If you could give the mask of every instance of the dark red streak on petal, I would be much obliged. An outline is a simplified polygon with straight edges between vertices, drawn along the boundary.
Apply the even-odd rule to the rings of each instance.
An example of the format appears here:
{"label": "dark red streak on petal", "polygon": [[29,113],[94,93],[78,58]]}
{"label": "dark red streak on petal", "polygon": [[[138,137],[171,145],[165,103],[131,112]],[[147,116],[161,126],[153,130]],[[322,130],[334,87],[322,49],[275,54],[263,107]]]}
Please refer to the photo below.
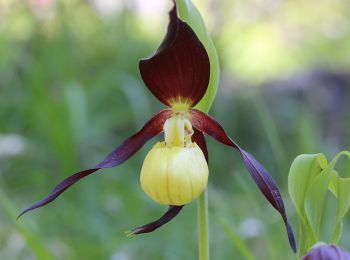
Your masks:
{"label": "dark red streak on petal", "polygon": [[157,220],[134,229],[129,232],[130,235],[137,234],[148,233],[153,231],[159,228],[170,221],[177,216],[182,209],[183,207],[183,205],[179,206],[169,206],[169,207],[166,213]]}
{"label": "dark red streak on petal", "polygon": [[196,143],[201,149],[204,155],[207,162],[208,162],[208,152],[206,143],[205,139],[204,134],[195,128],[194,129],[194,133],[192,137],[192,141]]}
{"label": "dark red streak on petal", "polygon": [[26,213],[37,208],[39,208],[53,201],[67,189],[75,183],[81,179],[96,172],[98,170],[104,168],[109,168],[117,166],[124,162],[128,159],[134,154],[149,140],[163,131],[163,127],[165,120],[169,118],[172,114],[171,109],[167,109],[162,111],[157,114],[147,122],[141,130],[134,135],[130,137],[122,144],[118,147],[103,160],[99,163],[93,168],[81,171],[76,173],[65,179],[57,185],[47,197],[21,212],[17,219]]}
{"label": "dark red streak on petal", "polygon": [[250,154],[238,146],[226,133],[220,124],[208,115],[202,112],[195,109],[190,110],[191,119],[193,126],[200,131],[207,134],[211,136],[218,141],[226,145],[234,148],[239,151],[250,174],[253,179],[265,197],[271,204],[281,215],[284,221],[288,236],[290,245],[294,252],[296,252],[296,246],[293,232],[287,218],[283,201],[277,185],[264,167]]}
{"label": "dark red streak on petal", "polygon": [[208,55],[204,47],[190,26],[178,18],[176,8],[176,4],[169,14],[170,18],[167,34],[160,46],[152,57],[140,61],[139,67],[142,78],[146,85],[153,94],[156,97],[163,103],[168,106],[172,106],[172,100],[177,100],[180,98],[184,101],[190,102],[190,106],[197,104],[204,95],[208,86],[210,74],[210,64]]}

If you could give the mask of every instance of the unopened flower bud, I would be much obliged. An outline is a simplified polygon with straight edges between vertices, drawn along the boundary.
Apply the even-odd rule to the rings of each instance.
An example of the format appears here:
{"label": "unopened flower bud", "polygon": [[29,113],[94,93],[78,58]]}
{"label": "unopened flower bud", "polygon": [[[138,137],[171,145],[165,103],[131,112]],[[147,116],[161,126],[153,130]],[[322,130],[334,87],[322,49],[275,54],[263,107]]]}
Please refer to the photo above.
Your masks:
{"label": "unopened flower bud", "polygon": [[329,245],[321,242],[313,246],[313,247],[308,253],[307,255],[303,256],[302,260],[350,260],[350,253],[345,250],[337,245],[331,244]]}

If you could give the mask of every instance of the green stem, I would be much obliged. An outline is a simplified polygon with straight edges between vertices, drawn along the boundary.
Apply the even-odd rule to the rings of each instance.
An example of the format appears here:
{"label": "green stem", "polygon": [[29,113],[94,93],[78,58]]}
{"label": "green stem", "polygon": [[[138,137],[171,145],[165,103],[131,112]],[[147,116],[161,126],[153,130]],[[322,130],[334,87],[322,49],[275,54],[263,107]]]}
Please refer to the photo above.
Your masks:
{"label": "green stem", "polygon": [[209,240],[208,219],[208,195],[207,188],[200,196],[198,200],[198,240],[199,256],[199,260],[208,260],[210,259],[209,246]]}

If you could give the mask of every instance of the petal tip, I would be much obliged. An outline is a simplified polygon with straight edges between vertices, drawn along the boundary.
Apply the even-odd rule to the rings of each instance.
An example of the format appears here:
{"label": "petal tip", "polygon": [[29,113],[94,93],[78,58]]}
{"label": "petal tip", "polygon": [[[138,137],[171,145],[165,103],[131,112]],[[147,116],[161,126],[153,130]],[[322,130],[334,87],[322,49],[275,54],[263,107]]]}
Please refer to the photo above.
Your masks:
{"label": "petal tip", "polygon": [[134,230],[129,230],[124,232],[126,236],[127,237],[131,237],[135,235],[135,234]]}
{"label": "petal tip", "polygon": [[127,236],[135,235],[153,232],[176,217],[182,209],[184,205],[180,205],[182,206],[169,206],[168,210],[158,219],[152,222],[136,228],[131,230],[132,231],[127,231]]}
{"label": "petal tip", "polygon": [[25,211],[23,211],[16,217],[16,221],[18,221],[20,219],[23,214],[25,214]]}
{"label": "petal tip", "polygon": [[294,233],[292,228],[289,222],[286,222],[286,226],[287,232],[289,243],[293,252],[296,253],[297,251],[297,247],[296,245]]}

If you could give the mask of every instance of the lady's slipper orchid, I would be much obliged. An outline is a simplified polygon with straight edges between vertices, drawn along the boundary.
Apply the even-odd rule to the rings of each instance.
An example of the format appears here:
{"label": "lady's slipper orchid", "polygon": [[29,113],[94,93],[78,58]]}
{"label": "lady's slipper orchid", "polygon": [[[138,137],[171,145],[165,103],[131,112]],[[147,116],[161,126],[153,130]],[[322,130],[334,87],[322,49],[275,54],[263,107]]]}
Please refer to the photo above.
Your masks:
{"label": "lady's slipper orchid", "polygon": [[228,137],[221,125],[210,116],[194,108],[204,95],[209,84],[210,66],[209,58],[204,47],[188,24],[179,19],[175,6],[169,13],[170,21],[165,39],[152,57],[140,61],[139,66],[142,78],[148,88],[167,108],[161,111],[148,121],[141,130],[129,138],[93,168],[78,172],[67,178],[57,185],[47,197],[22,212],[19,217],[27,212],[45,205],[54,200],[72,185],[81,179],[101,169],[114,167],[126,161],[142,147],[149,140],[164,131],[165,141],[157,143],[151,150],[146,157],[142,167],[140,180],[143,190],[154,200],[159,203],[169,205],[168,211],[160,218],[153,222],[132,230],[129,234],[138,234],[151,232],[173,219],[181,210],[185,204],[197,198],[206,187],[208,175],[208,154],[204,134],[209,135],[218,141],[239,151],[251,176],[265,197],[281,215],[286,227],[291,247],[295,252],[295,244],[293,232],[287,220],[283,201],[276,184],[262,165],[251,155],[240,147]]}

